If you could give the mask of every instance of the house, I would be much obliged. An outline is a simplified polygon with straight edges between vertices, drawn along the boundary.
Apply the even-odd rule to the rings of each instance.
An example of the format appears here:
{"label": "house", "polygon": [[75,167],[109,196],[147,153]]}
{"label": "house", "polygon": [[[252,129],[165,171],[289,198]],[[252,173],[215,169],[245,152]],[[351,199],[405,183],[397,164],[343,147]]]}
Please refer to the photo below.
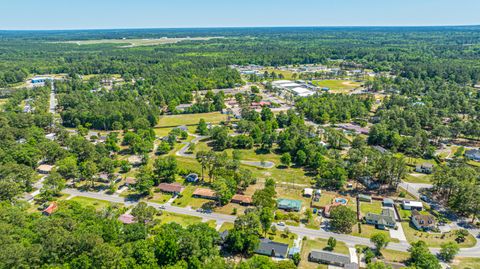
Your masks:
{"label": "house", "polygon": [[288,249],[288,244],[280,243],[272,241],[268,239],[261,239],[259,244],[257,248],[254,252],[257,254],[264,255],[277,258],[285,258],[287,257]]}
{"label": "house", "polygon": [[382,205],[385,207],[392,207],[392,208],[394,207],[394,203],[393,199],[388,198],[384,198],[382,202]]}
{"label": "house", "polygon": [[388,151],[388,150],[380,146],[376,145],[377,146],[373,146],[374,149],[383,154],[387,153]]}
{"label": "house", "polygon": [[185,179],[186,182],[190,182],[194,183],[198,181],[199,179],[198,175],[194,173],[190,173],[192,174],[187,175]]}
{"label": "house", "polygon": [[137,181],[135,178],[131,177],[127,177],[125,180],[125,185],[129,186],[130,185],[135,185]]}
{"label": "house", "polygon": [[404,200],[402,203],[402,208],[406,210],[413,210],[422,211],[423,209],[423,204],[421,202],[417,201],[412,201]]}
{"label": "house", "polygon": [[288,199],[281,198],[277,200],[278,208],[281,209],[288,211],[300,211],[302,206],[302,202],[298,200]]}
{"label": "house", "polygon": [[37,171],[41,174],[49,174],[53,168],[53,165],[41,164],[43,165],[40,165],[37,169]]}
{"label": "house", "polygon": [[161,191],[166,193],[170,193],[174,195],[178,195],[179,194],[184,190],[184,186],[179,183],[160,183],[158,186],[158,187]]}
{"label": "house", "polygon": [[433,172],[433,164],[429,163],[424,163],[422,164],[418,164],[416,167],[415,171],[419,173],[430,174]]}
{"label": "house", "polygon": [[372,202],[372,197],[368,195],[363,194],[359,194],[358,197],[359,201],[368,202]]}
{"label": "house", "polygon": [[412,212],[411,221],[414,227],[419,230],[427,231],[431,230],[435,228],[436,222],[435,224],[435,219],[432,215],[428,214],[429,215],[420,214],[417,210],[413,210]]}
{"label": "house", "polygon": [[200,198],[215,200],[217,199],[216,192],[210,189],[204,188],[197,188],[193,193],[193,197]]}
{"label": "house", "polygon": [[365,216],[365,220],[367,224],[373,225],[378,229],[395,228],[396,226],[395,214],[393,210],[389,208],[384,208],[386,209],[382,209],[382,213],[380,214],[369,213]]}
{"label": "house", "polygon": [[120,215],[118,218],[119,221],[125,224],[131,224],[136,222],[135,219],[135,217],[133,215],[125,213],[125,214]]}
{"label": "house", "polygon": [[479,162],[480,162],[480,149],[470,149],[472,150],[467,150],[465,153],[465,157],[471,160],[473,160]]}
{"label": "house", "polygon": [[358,268],[358,264],[354,263],[351,262],[351,259],[349,255],[341,254],[328,251],[318,250],[313,250],[308,254],[308,259],[310,262],[314,262],[326,264],[334,266],[342,267],[347,268]]}
{"label": "house", "polygon": [[108,182],[109,180],[109,174],[107,173],[101,173],[98,175],[98,179],[103,182]]}
{"label": "house", "polygon": [[315,191],[311,188],[305,188],[303,191],[303,196],[308,197],[312,197],[313,195],[313,191]]}
{"label": "house", "polygon": [[232,197],[231,202],[234,203],[235,203],[246,206],[251,205],[253,201],[251,196],[244,195],[238,194],[236,194]]}
{"label": "house", "polygon": [[49,206],[42,211],[43,214],[48,216],[54,213],[58,208],[58,206],[56,202],[52,202]]}
{"label": "house", "polygon": [[131,165],[136,166],[142,165],[141,164],[143,160],[142,156],[136,155],[132,155],[128,157],[128,161]]}

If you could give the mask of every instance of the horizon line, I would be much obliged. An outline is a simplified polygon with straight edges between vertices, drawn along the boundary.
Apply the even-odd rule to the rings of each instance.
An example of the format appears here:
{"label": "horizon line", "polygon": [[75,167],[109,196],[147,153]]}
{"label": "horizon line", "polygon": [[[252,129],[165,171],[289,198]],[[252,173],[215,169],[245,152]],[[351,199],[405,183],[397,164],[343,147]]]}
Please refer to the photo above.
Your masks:
{"label": "horizon line", "polygon": [[445,25],[440,24],[436,25],[287,25],[279,26],[281,25],[269,26],[202,26],[180,27],[131,27],[109,28],[56,28],[34,29],[0,29],[0,31],[87,31],[110,30],[164,30],[197,29],[248,29],[271,28],[376,28],[423,28],[446,27],[479,27],[480,24],[447,24]]}

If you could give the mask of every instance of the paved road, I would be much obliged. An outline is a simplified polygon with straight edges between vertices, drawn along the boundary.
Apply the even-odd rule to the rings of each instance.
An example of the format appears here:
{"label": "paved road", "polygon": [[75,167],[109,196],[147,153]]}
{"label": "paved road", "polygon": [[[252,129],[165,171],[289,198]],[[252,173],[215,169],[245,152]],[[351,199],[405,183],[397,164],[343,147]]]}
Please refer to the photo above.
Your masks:
{"label": "paved road", "polygon": [[403,181],[398,185],[406,190],[411,194],[417,198],[417,199],[420,198],[421,194],[419,193],[420,189],[425,188],[430,188],[434,186],[432,184],[416,183],[411,183]]}
{"label": "paved road", "polygon": [[[360,244],[363,245],[373,246],[367,237],[365,238],[342,234],[339,234],[327,231],[323,227],[318,230],[303,227],[289,226],[277,226],[280,230],[284,230],[287,227],[292,232],[296,234],[301,238],[305,237],[316,238],[328,238],[332,236],[338,240],[346,243],[347,245],[352,246]],[[198,212],[189,208],[176,207],[169,204],[161,204],[150,202],[146,203],[156,208],[160,208],[160,206],[165,206],[165,211],[181,214],[199,217],[206,221],[210,220],[214,220],[218,223],[227,222],[234,222],[236,216],[214,213],[207,214]],[[135,201],[129,201],[122,197],[100,193],[81,191],[74,189],[65,189],[63,192],[70,195],[76,196],[80,196],[117,203],[121,203],[127,205],[134,205],[138,203]],[[480,253],[480,239],[475,246],[471,248],[461,248],[458,256],[467,257],[478,257]],[[387,248],[389,249],[401,251],[407,251],[410,245],[406,242],[402,242],[398,243],[390,243]],[[434,248],[429,249],[434,253],[438,253],[439,249]]]}

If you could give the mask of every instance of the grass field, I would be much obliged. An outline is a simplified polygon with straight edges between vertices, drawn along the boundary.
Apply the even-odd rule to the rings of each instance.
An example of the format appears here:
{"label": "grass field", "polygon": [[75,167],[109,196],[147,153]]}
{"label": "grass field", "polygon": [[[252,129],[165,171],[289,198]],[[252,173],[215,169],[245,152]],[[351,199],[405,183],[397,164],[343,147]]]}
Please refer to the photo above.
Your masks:
{"label": "grass field", "polygon": [[92,206],[97,210],[99,210],[108,207],[108,206],[114,204],[107,201],[100,200],[86,197],[84,197],[77,196],[69,200],[78,202],[84,206]]}
{"label": "grass field", "polygon": [[165,224],[173,222],[177,223],[185,227],[186,226],[191,225],[196,223],[200,223],[202,219],[199,217],[192,216],[180,214],[169,212],[164,211],[162,215],[159,217],[160,221],[160,224]]}
{"label": "grass field", "polygon": [[234,225],[233,223],[228,222],[224,222],[221,226],[219,230],[219,232],[222,232],[226,230],[229,230],[233,229]]}
{"label": "grass field", "polygon": [[473,269],[480,269],[480,258],[469,258],[459,257],[454,260],[452,264],[452,268],[457,269],[468,269],[466,268]]}
{"label": "grass field", "polygon": [[382,202],[380,201],[365,202],[361,201],[363,202],[360,202],[360,209],[362,216],[364,216],[368,213],[380,214],[382,211]]}
{"label": "grass field", "polygon": [[361,83],[348,80],[322,80],[318,81],[315,81],[312,83],[320,87],[326,87],[330,89],[330,92],[335,93],[347,93],[356,88],[360,87]]}
{"label": "grass field", "polygon": [[202,207],[202,205],[206,203],[211,202],[211,200],[199,198],[196,198],[192,197],[193,192],[194,192],[197,187],[198,186],[187,186],[183,192],[181,193],[181,197],[175,199],[173,203],[173,205],[183,207],[189,206],[193,208],[194,209]]}
{"label": "grass field", "polygon": [[419,183],[430,184],[432,179],[433,175],[429,174],[431,175],[424,174],[414,173],[412,174],[407,174],[407,175],[404,180],[405,181],[411,183]]}
{"label": "grass field", "polygon": [[[327,266],[322,264],[314,263],[308,261],[308,257],[309,253],[313,250],[323,250],[327,245],[328,240],[319,238],[312,240],[303,240],[302,244],[301,257],[301,261],[298,268],[307,269],[327,268]],[[344,254],[349,254],[348,247],[342,241],[337,241],[337,244],[333,252]]]}
{"label": "grass field", "polygon": [[[433,247],[440,247],[441,244],[448,242],[455,242],[456,235],[454,231],[447,233],[443,234],[422,232],[415,229],[411,224],[406,222],[402,222],[402,226],[406,237],[409,242],[415,242],[421,240],[426,242],[428,246]],[[476,239],[473,236],[469,234],[466,238],[465,242],[460,243],[459,246],[463,248],[473,247],[476,243]]]}
{"label": "grass field", "polygon": [[373,235],[379,233],[384,234],[392,241],[399,241],[397,240],[392,240],[390,237],[389,231],[376,229],[373,225],[361,224],[361,234],[358,229],[358,224],[356,224],[352,227],[352,231],[351,235],[356,236],[367,238],[369,238]]}
{"label": "grass field", "polygon": [[81,45],[109,44],[116,44],[123,45],[120,47],[129,47],[146,46],[150,46],[166,44],[170,44],[177,43],[183,41],[202,41],[209,40],[213,38],[222,38],[220,37],[196,37],[194,38],[171,38],[149,39],[104,39],[94,40],[72,41],[63,42],[65,43],[76,44],[80,46]]}
{"label": "grass field", "polygon": [[388,249],[382,249],[381,252],[383,256],[386,261],[394,262],[398,262],[402,263],[406,261],[410,258],[410,253],[408,252],[399,251]]}
{"label": "grass field", "polygon": [[159,193],[154,193],[152,198],[148,199],[145,199],[149,202],[161,203],[162,204],[167,202],[167,201],[173,197],[171,196],[173,195],[164,193],[160,192],[157,192]]}
{"label": "grass field", "polygon": [[268,68],[260,71],[262,72],[260,73],[264,73],[266,70],[269,73],[275,72],[277,75],[282,74],[284,78],[282,79],[291,80],[292,78],[293,72],[285,70],[280,70],[273,68]]}
{"label": "grass field", "polygon": [[223,114],[219,112],[213,112],[209,113],[186,114],[172,115],[161,116],[155,128],[166,128],[170,127],[171,128],[184,125],[197,125],[200,119],[204,119],[208,123],[217,124],[223,121],[227,120],[227,115]]}

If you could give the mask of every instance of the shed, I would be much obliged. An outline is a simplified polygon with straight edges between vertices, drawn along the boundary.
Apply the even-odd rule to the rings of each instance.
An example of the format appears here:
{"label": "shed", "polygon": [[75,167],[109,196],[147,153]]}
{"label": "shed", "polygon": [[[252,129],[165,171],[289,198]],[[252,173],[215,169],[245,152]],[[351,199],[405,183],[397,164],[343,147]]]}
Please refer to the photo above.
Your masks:
{"label": "shed", "polygon": [[50,215],[54,213],[58,208],[58,206],[56,202],[52,202],[47,208],[42,211],[43,214],[46,215]]}
{"label": "shed", "polygon": [[368,195],[363,194],[359,194],[358,197],[360,201],[367,202],[372,202],[372,197]]}
{"label": "shed", "polygon": [[393,199],[388,198],[384,198],[382,202],[382,205],[386,207],[394,207],[394,203]]}
{"label": "shed", "polygon": [[412,201],[404,200],[402,203],[402,208],[406,210],[416,210],[420,211],[423,210],[423,204],[421,202],[417,201]]}
{"label": "shed", "polygon": [[314,190],[311,188],[304,188],[303,193],[304,196],[307,197],[312,197]]}

